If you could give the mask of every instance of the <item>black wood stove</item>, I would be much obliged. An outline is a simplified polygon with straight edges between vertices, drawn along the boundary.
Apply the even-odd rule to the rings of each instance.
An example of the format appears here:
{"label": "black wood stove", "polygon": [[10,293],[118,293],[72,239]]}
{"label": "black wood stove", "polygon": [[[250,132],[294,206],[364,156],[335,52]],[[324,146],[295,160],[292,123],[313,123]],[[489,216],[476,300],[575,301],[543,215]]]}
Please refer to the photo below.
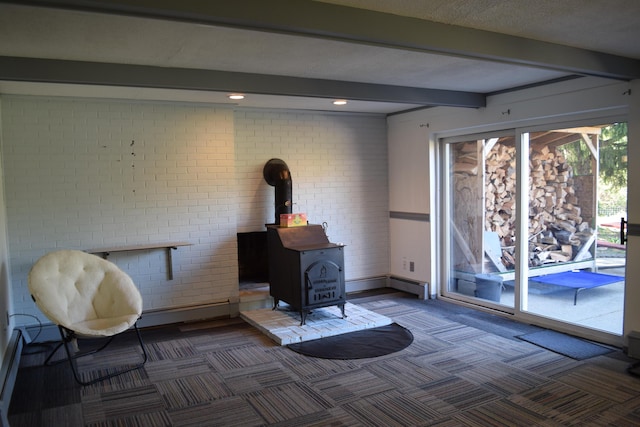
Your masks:
{"label": "black wood stove", "polygon": [[346,297],[344,274],[344,246],[330,243],[321,225],[309,225],[289,228],[276,225],[267,225],[267,235],[269,270],[270,294],[274,299],[274,309],[278,308],[279,301],[285,302],[301,314],[301,325],[305,324],[307,314],[313,309],[336,305],[341,309],[342,318],[346,317],[344,308]]}

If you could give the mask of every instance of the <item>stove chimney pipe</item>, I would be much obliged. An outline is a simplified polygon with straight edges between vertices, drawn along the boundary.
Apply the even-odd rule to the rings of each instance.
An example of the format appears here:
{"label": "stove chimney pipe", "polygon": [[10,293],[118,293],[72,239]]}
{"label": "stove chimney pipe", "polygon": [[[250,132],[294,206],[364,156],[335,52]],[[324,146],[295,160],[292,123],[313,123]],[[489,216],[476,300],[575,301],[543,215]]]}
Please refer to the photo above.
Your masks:
{"label": "stove chimney pipe", "polygon": [[288,214],[292,213],[292,184],[291,175],[288,167],[283,160],[274,158],[269,160],[265,165],[263,169],[263,177],[268,184],[275,187],[275,224],[280,225],[280,214]]}

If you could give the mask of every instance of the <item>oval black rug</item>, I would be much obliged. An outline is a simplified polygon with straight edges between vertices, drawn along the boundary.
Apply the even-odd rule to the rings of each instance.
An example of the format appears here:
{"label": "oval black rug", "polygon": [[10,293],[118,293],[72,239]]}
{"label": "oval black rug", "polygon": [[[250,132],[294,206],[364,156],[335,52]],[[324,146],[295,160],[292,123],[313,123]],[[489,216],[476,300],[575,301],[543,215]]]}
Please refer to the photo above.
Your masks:
{"label": "oval black rug", "polygon": [[357,359],[377,357],[393,353],[402,350],[410,345],[413,341],[413,335],[409,330],[395,323],[389,325],[313,340],[287,345],[291,350],[312,357],[328,359]]}

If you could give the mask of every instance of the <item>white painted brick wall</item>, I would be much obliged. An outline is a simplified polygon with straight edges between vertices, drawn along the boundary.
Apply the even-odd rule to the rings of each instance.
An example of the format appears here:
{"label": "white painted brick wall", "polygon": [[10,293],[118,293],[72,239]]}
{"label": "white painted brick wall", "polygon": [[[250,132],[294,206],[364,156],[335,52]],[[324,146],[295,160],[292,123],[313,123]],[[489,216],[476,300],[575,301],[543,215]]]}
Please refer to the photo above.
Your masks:
{"label": "white painted brick wall", "polygon": [[238,179],[245,183],[239,187],[239,204],[238,231],[243,232],[265,230],[264,223],[274,223],[274,189],[264,181],[262,172],[265,163],[272,158],[281,158],[289,166],[292,177],[294,212],[305,212],[313,224],[329,223],[328,234],[331,241],[345,243],[345,275],[347,280],[383,275],[389,272],[388,239],[388,199],[386,121],[383,117],[251,110],[237,111],[235,116],[236,168]]}
{"label": "white painted brick wall", "polygon": [[292,170],[295,210],[307,213],[311,223],[328,222],[330,241],[346,243],[346,276],[348,280],[383,275],[389,272],[388,247],[388,197],[386,123],[384,117],[261,110],[233,110],[195,104],[3,96],[2,135],[14,313],[39,314],[28,294],[26,278],[33,263],[46,252],[60,248],[88,249],[107,246],[169,241],[189,241],[195,245],[173,251],[175,280],[167,280],[164,250],[111,254],[110,259],[130,273],[142,292],[146,310],[202,304],[238,298],[238,284],[236,232],[264,230],[264,223],[273,222],[274,189],[262,179],[263,166],[271,157],[283,158]]}
{"label": "white painted brick wall", "polygon": [[167,241],[189,241],[195,245],[173,251],[175,280],[167,280],[166,254],[164,250],[112,254],[110,259],[130,273],[143,294],[145,310],[223,301],[237,295],[236,216],[233,133],[233,114],[231,110],[198,105],[145,103],[53,98],[3,97],[3,130],[7,209],[14,303],[13,312],[38,314],[27,290],[27,274],[34,261],[48,251],[64,248],[83,249]]}

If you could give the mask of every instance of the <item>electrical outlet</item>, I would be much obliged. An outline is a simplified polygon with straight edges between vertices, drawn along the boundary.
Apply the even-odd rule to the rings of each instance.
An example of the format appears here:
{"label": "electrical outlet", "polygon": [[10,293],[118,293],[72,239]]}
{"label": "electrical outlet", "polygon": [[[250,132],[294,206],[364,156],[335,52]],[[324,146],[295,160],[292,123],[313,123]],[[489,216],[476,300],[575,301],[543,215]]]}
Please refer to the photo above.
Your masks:
{"label": "electrical outlet", "polygon": [[414,261],[410,261],[409,266],[409,270],[410,272],[414,272],[415,270],[415,265]]}

